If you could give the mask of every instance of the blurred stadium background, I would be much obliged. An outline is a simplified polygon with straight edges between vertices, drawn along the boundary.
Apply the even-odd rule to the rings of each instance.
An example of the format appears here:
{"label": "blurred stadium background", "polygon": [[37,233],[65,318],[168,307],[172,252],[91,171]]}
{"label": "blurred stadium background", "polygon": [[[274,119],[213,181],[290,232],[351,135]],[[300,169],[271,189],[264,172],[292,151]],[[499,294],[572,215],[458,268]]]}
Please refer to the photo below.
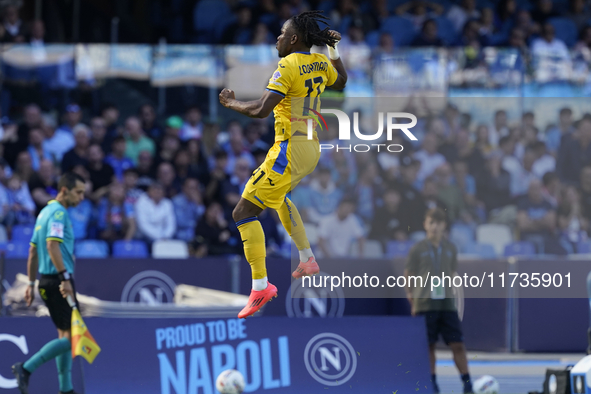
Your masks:
{"label": "blurred stadium background", "polygon": [[[236,300],[205,293],[213,302],[200,304],[196,295],[175,285],[184,284],[239,294],[249,294],[249,275],[231,213],[247,180],[273,142],[273,119],[244,118],[218,105],[218,94],[222,87],[232,88],[239,99],[258,99],[277,63],[275,41],[283,21],[304,10],[321,9],[330,17],[332,27],[345,35],[338,47],[350,77],[344,93],[326,90],[323,99],[352,113],[360,99],[371,107],[382,97],[397,97],[400,108],[419,115],[416,144],[396,136],[405,149],[401,154],[330,152],[323,154],[320,167],[291,196],[302,213],[314,247],[328,233],[322,222],[334,212],[345,195],[356,197],[355,212],[366,240],[360,254],[358,242],[340,256],[318,247],[332,257],[380,260],[401,267],[409,247],[423,236],[420,223],[427,208],[443,206],[449,214],[450,236],[461,252],[461,264],[509,269],[508,262],[540,263],[548,269],[564,260],[588,261],[591,202],[591,4],[583,0],[439,0],[424,2],[395,0],[249,1],[200,0],[124,1],[1,0],[0,5],[0,244],[5,256],[1,278],[4,316],[26,314],[14,292],[19,283],[15,275],[24,272],[29,240],[36,214],[56,193],[56,179],[62,171],[75,170],[89,181],[86,201],[70,211],[77,235],[78,292],[104,301],[147,304],[157,307],[189,298],[198,317],[233,317]],[[575,363],[586,353],[589,312],[588,299],[466,299],[462,312],[473,377],[487,373],[498,377],[504,394],[540,390],[545,368]],[[338,316],[409,315],[406,300],[348,300],[341,306],[328,295],[315,294],[323,303],[290,301],[289,282],[283,281],[281,302],[266,307],[265,316]],[[270,273],[287,276],[292,244],[273,211],[261,216],[267,239]],[[440,386],[445,393],[461,388],[448,354],[442,351],[439,364]],[[88,301],[89,315],[150,314]],[[154,281],[134,293],[132,279],[147,272],[158,272]],[[337,137],[328,133],[319,137],[328,144]],[[7,364],[1,366],[0,376],[8,376]],[[531,220],[541,219],[539,227],[531,228]],[[149,189],[156,181],[163,189]]]}

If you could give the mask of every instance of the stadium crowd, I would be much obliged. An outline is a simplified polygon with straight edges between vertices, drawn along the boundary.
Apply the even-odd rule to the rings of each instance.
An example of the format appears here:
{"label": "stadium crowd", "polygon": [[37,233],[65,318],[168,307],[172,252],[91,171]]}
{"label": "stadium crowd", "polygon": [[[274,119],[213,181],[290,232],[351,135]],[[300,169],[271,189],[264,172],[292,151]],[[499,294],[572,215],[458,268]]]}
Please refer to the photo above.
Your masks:
{"label": "stadium crowd", "polygon": [[[419,137],[416,145],[401,135],[391,141],[405,147],[401,153],[377,152],[357,153],[342,149],[323,152],[317,169],[292,192],[292,198],[307,224],[319,237],[318,246],[325,256],[347,253],[343,248],[331,248],[331,237],[338,233],[340,244],[348,244],[343,239],[375,239],[385,247],[390,240],[406,241],[420,239],[424,214],[428,208],[439,206],[446,210],[451,226],[463,226],[473,230],[482,222],[508,225],[519,239],[532,242],[540,253],[575,253],[580,241],[586,240],[591,210],[591,114],[575,119],[570,108],[561,108],[554,123],[539,131],[533,112],[527,112],[519,119],[508,119],[506,111],[498,110],[488,124],[472,124],[470,117],[449,104],[442,114],[420,119],[413,131]],[[0,185],[1,221],[10,234],[14,225],[33,225],[36,213],[57,194],[56,179],[61,172],[73,170],[87,179],[87,200],[70,211],[77,239],[98,239],[106,241],[141,239],[149,244],[160,239],[179,239],[187,242],[196,256],[236,253],[240,251],[239,235],[230,215],[252,171],[262,162],[273,139],[272,124],[265,120],[252,120],[245,124],[235,120],[225,124],[207,123],[199,106],[190,106],[182,116],[171,116],[160,123],[152,104],[142,105],[136,114],[120,120],[118,107],[106,103],[99,114],[84,119],[80,105],[69,104],[59,122],[32,103],[22,108],[22,123],[4,123],[0,129],[2,155]],[[275,212],[266,210],[261,217],[271,255],[289,244]],[[323,142],[338,145],[335,126],[319,136]]]}

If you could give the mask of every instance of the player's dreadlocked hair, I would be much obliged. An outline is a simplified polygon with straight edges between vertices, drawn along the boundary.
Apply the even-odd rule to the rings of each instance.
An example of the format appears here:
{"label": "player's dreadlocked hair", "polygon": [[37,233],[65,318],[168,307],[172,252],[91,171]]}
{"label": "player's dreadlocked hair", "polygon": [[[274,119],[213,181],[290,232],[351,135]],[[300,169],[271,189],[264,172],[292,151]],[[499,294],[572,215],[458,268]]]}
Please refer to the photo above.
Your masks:
{"label": "player's dreadlocked hair", "polygon": [[322,11],[307,11],[301,13],[298,15],[291,18],[294,24],[296,30],[301,36],[303,42],[307,47],[311,47],[314,45],[320,46],[325,45],[333,46],[338,41],[329,35],[329,28],[328,26],[321,30],[318,24],[321,22],[328,25],[328,17],[322,15]]}

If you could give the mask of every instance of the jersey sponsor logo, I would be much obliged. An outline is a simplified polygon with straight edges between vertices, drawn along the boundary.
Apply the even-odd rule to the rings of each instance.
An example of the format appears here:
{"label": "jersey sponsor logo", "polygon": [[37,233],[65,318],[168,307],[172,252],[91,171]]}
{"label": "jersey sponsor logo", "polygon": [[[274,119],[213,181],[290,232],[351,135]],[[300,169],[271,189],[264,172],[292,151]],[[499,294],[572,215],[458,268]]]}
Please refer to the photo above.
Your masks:
{"label": "jersey sponsor logo", "polygon": [[57,211],[56,213],[55,211],[54,218],[58,220],[59,220],[63,219],[64,215],[64,212],[62,211]]}
{"label": "jersey sponsor logo", "polygon": [[50,237],[54,237],[63,238],[64,234],[64,224],[62,223],[52,223],[51,226],[49,235]]}

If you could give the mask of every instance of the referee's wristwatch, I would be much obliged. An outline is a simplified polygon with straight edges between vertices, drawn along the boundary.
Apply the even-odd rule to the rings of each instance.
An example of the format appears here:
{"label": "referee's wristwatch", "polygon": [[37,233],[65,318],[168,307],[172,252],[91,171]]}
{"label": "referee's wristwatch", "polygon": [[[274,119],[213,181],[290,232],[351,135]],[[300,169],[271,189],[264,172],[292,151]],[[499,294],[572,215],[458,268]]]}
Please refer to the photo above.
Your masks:
{"label": "referee's wristwatch", "polygon": [[65,270],[59,273],[58,272],[58,277],[60,281],[60,282],[69,281],[71,278],[71,274]]}

